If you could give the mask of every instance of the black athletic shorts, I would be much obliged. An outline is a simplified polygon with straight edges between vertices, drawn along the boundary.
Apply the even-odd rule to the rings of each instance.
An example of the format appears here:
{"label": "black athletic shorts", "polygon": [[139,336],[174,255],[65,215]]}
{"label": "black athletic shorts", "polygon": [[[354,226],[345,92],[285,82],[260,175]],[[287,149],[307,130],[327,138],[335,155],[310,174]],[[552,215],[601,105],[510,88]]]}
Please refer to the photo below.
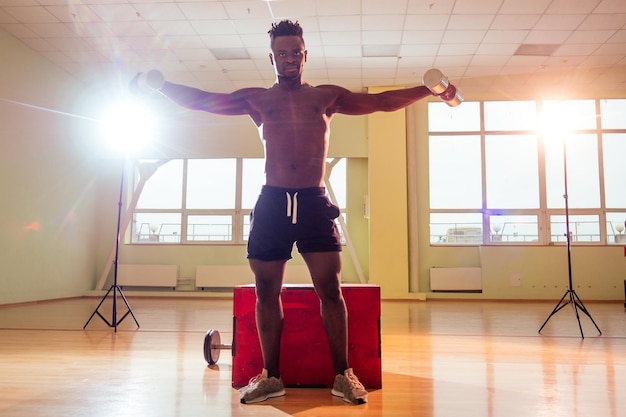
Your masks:
{"label": "black athletic shorts", "polygon": [[301,189],[290,189],[268,186],[264,185],[250,217],[250,231],[247,248],[247,258],[267,261],[291,259],[292,248],[295,242],[300,253],[315,252],[337,252],[342,251],[339,232],[335,220],[340,214],[339,208],[331,203],[326,195],[324,187],[317,187]]}

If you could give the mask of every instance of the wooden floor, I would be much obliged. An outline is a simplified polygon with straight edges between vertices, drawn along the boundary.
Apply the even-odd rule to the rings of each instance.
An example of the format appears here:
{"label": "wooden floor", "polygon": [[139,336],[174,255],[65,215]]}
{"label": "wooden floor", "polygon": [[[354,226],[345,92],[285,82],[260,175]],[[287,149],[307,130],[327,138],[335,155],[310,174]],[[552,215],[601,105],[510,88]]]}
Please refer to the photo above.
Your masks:
{"label": "wooden floor", "polygon": [[[584,303],[603,333],[599,335],[585,314],[580,317],[585,336],[582,340],[571,304],[551,317],[541,335],[537,332],[557,302],[391,301],[382,303],[382,349],[383,389],[371,391],[368,404],[353,407],[330,395],[329,389],[287,388],[287,396],[256,405],[240,405],[237,391],[231,387],[231,354],[222,350],[217,366],[207,367],[203,354],[204,335],[209,328],[219,329],[223,342],[232,340],[232,301],[228,299],[134,297],[126,294],[141,328],[137,329],[130,315],[119,325],[117,334],[96,315],[85,331],[83,327],[100,299],[82,298],[0,307],[0,415],[14,417],[57,416],[103,417],[254,416],[355,416],[572,417],[626,417],[626,313],[622,302]],[[108,300],[99,310],[110,316],[112,309]],[[118,309],[122,314],[126,307],[118,302]]]}

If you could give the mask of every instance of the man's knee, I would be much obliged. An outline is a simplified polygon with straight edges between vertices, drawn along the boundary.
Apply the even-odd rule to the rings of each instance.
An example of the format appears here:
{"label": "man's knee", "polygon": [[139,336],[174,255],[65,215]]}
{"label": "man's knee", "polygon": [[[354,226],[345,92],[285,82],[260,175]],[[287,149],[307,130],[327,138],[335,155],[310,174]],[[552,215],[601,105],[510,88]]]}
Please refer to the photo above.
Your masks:
{"label": "man's knee", "polygon": [[257,280],[256,285],[255,291],[256,293],[257,303],[264,304],[274,304],[278,302],[280,298],[280,285],[278,289],[274,283],[269,284],[265,281]]}
{"label": "man's knee", "polygon": [[285,265],[286,260],[274,261],[263,261],[251,259],[249,263],[255,277],[256,296],[264,301],[278,298],[282,287],[282,283]]}
{"label": "man's knee", "polygon": [[325,285],[327,286],[322,286],[317,289],[317,292],[321,302],[324,305],[332,305],[343,304],[343,299],[340,287],[333,285]]}

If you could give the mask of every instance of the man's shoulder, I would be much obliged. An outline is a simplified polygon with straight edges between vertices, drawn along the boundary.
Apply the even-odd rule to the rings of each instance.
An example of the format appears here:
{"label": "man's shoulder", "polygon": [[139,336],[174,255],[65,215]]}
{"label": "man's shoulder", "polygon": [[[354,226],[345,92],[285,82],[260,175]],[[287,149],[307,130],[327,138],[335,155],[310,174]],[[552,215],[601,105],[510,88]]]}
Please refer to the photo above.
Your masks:
{"label": "man's shoulder", "polygon": [[349,92],[349,90],[341,86],[332,84],[320,84],[322,85],[318,85],[314,86],[314,88],[322,90],[330,90],[343,93],[344,92]]}
{"label": "man's shoulder", "polygon": [[313,87],[316,92],[321,96],[326,97],[326,99],[335,101],[336,100],[341,100],[345,98],[352,93],[347,89],[341,86],[336,85],[332,84],[324,84]]}
{"label": "man's shoulder", "polygon": [[270,90],[271,89],[260,87],[249,87],[245,88],[239,89],[233,92],[232,95],[235,95],[245,97],[261,94]]}

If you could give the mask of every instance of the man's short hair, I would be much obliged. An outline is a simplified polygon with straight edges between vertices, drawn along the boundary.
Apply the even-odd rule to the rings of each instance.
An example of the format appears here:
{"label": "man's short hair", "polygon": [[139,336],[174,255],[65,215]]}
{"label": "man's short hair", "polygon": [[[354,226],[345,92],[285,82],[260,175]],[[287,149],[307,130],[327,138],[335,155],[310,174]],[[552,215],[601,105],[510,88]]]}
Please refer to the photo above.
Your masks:
{"label": "man's short hair", "polygon": [[298,21],[294,22],[290,20],[283,20],[277,23],[272,23],[272,26],[268,33],[270,36],[271,42],[272,44],[276,37],[283,36],[297,36],[303,39],[303,30]]}

